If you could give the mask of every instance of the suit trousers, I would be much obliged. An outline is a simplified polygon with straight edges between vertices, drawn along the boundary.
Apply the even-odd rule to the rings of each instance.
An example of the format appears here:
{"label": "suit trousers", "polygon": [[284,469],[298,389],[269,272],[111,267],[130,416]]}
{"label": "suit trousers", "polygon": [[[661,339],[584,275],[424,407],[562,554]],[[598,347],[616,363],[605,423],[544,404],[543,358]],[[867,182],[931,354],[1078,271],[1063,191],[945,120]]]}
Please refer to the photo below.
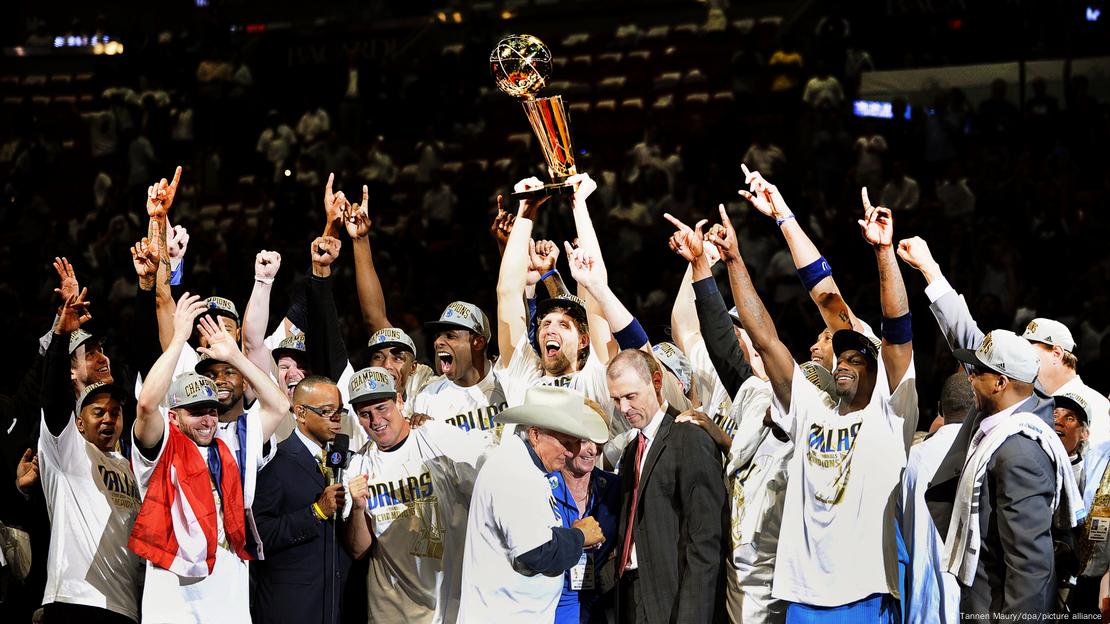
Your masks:
{"label": "suit trousers", "polygon": [[644,610],[644,604],[642,598],[643,585],[639,582],[639,570],[627,570],[621,577],[619,581],[619,604],[620,624],[642,624],[648,621]]}

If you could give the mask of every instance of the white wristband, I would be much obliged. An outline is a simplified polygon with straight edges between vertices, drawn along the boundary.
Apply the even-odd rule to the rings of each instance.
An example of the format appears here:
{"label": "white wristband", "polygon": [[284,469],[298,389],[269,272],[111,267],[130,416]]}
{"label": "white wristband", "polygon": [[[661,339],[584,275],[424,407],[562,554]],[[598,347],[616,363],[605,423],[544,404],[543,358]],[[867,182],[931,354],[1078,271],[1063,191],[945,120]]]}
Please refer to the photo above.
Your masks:
{"label": "white wristband", "polygon": [[255,281],[264,284],[268,285],[272,285],[274,281],[274,278],[267,278],[263,277],[255,276]]}

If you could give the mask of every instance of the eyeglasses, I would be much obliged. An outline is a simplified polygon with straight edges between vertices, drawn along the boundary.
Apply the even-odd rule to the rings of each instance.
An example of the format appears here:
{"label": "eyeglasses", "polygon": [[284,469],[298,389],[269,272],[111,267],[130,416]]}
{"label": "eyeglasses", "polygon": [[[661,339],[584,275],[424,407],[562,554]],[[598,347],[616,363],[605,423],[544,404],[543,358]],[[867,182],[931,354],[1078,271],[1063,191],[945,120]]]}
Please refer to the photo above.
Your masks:
{"label": "eyeglasses", "polygon": [[300,406],[327,420],[335,420],[340,419],[348,413],[347,409],[343,406],[339,406],[335,408],[326,410],[313,406],[305,404],[301,404]]}

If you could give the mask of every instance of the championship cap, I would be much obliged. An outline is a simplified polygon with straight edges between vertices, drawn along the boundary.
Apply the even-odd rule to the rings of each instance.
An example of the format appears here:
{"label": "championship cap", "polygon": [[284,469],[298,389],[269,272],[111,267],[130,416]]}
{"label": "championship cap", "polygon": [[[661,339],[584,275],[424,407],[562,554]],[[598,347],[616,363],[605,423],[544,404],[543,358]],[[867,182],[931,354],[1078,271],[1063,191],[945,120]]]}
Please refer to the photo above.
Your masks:
{"label": "championship cap", "polygon": [[805,377],[805,379],[820,390],[829,392],[833,385],[834,379],[833,374],[820,364],[812,361],[807,361],[799,364],[799,367]]}
{"label": "championship cap", "polygon": [[1007,330],[993,330],[985,336],[979,347],[974,351],[967,349],[954,350],[953,354],[956,359],[966,364],[982,367],[997,373],[1025,383],[1032,383],[1038,374],[1039,366],[1039,358],[1035,349],[1028,341]]}
{"label": "championship cap", "polygon": [[349,387],[350,404],[354,404],[389,398],[395,398],[397,394],[396,386],[393,378],[389,371],[380,367],[368,367],[357,372],[350,378]]}
{"label": "championship cap", "polygon": [[194,367],[194,371],[198,374],[203,375],[205,370],[207,370],[209,367],[218,363],[226,363],[222,361],[214,359],[209,355],[205,353],[198,354],[198,360]]}
{"label": "championship cap", "polygon": [[297,333],[287,337],[280,342],[278,347],[272,350],[271,354],[275,362],[282,357],[291,357],[294,359],[304,359],[306,355],[305,341],[305,337],[303,333]]}
{"label": "championship cap", "polygon": [[879,349],[880,345],[872,338],[862,333],[847,329],[837,330],[833,335],[832,340],[834,355],[838,356],[845,351],[856,351],[868,356],[877,361]]}
{"label": "championship cap", "polygon": [[1036,318],[1030,321],[1021,337],[1029,341],[1060,347],[1065,351],[1072,352],[1075,347],[1075,342],[1069,329],[1063,324],[1055,320],[1043,318]]}
{"label": "championship cap", "polygon": [[537,323],[549,312],[554,308],[563,308],[567,310],[568,315],[577,320],[585,326],[588,322],[584,301],[578,297],[571,294],[561,294],[559,295],[539,300],[536,305],[536,314],[535,318]]}
{"label": "championship cap", "polygon": [[675,345],[669,342],[662,342],[652,345],[652,352],[655,356],[683,385],[686,392],[690,391],[692,384],[692,368],[686,355]]}
{"label": "championship cap", "polygon": [[167,404],[170,409],[182,407],[194,408],[201,407],[220,407],[217,398],[217,389],[214,381],[196,373],[185,372],[178,376],[171,384],[167,397]]}
{"label": "championship cap", "polygon": [[1087,401],[1082,397],[1075,393],[1070,392],[1060,395],[1056,395],[1053,397],[1056,408],[1062,408],[1067,409],[1075,413],[1085,427],[1089,425],[1090,419],[1089,409]]}
{"label": "championship cap", "polygon": [[231,300],[222,297],[214,296],[208,297],[205,301],[209,314],[214,314],[218,316],[225,316],[234,320],[240,324],[240,316],[234,304]]}
{"label": "championship cap", "polygon": [[489,321],[484,312],[473,304],[461,301],[456,301],[447,306],[437,321],[425,323],[425,327],[434,333],[456,329],[464,329],[481,335],[489,340],[491,336]]}
{"label": "championship cap", "polygon": [[121,386],[104,382],[97,382],[87,385],[81,393],[78,403],[78,410],[82,410],[88,400],[98,395],[106,393],[121,402],[126,399],[126,393]]}
{"label": "championship cap", "polygon": [[369,339],[368,346],[371,354],[381,349],[390,347],[406,349],[415,355],[415,343],[407,333],[399,328],[391,327],[381,329],[374,333]]}
{"label": "championship cap", "polygon": [[[80,328],[75,331],[70,333],[68,351],[69,355],[73,355],[77,348],[89,341],[94,340],[94,336]],[[103,344],[103,338],[97,339],[99,344]]]}

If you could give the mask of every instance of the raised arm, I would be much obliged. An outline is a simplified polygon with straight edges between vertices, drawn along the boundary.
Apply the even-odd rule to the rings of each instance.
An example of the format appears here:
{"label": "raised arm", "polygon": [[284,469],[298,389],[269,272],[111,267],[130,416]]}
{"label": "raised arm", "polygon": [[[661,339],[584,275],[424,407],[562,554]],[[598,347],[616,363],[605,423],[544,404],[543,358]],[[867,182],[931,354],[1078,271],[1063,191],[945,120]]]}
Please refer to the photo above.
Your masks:
{"label": "raised arm", "polygon": [[934,259],[926,242],[917,236],[900,241],[897,253],[902,260],[922,273],[927,283],[925,291],[930,303],[930,308],[951,349],[977,349],[985,335],[972,316],[964,298],[956,293],[942,273],[938,263]]}
{"label": "raised arm", "polygon": [[740,253],[735,231],[723,207],[720,207],[721,222],[710,230],[707,239],[717,246],[727,267],[734,301],[743,327],[748,331],[755,349],[761,356],[773,390],[783,407],[788,409],[790,405],[793,374],[796,365],[788,349],[780,340],[773,322],[755,288]]}
{"label": "raised arm", "polygon": [[236,344],[234,339],[223,326],[207,316],[199,320],[198,329],[207,341],[208,346],[198,348],[199,353],[208,355],[218,361],[226,362],[237,369],[253,389],[261,405],[262,440],[269,439],[283,419],[287,418],[290,406],[287,396],[276,384],[267,373],[249,361]]}
{"label": "raised arm", "polygon": [[800,279],[818,308],[827,327],[834,332],[840,329],[861,329],[860,324],[843,298],[832,274],[831,267],[805,232],[776,187],[768,182],[757,172],[749,171],[746,165],[741,165],[749,190],[738,190],[739,194],[753,204],[759,212],[775,220],[786,241]]}
{"label": "raised arm", "polygon": [[[719,378],[730,396],[735,394],[746,379],[752,375],[752,369],[743,358],[743,354],[735,338],[730,318],[711,272],[710,254],[717,255],[716,245],[704,245],[701,229],[706,220],[700,221],[693,230],[669,214],[663,216],[677,228],[669,241],[670,249],[691,264],[672,313],[672,332],[675,337],[690,341],[697,337],[704,340],[710,359]],[[681,331],[689,326],[697,327],[697,332]],[[697,320],[681,321],[682,316]],[[682,302],[688,296],[688,302]]]}
{"label": "raised arm", "polygon": [[605,280],[601,264],[594,252],[582,247],[576,249],[571,247],[570,243],[564,242],[572,275],[581,287],[585,288],[597,302],[609,326],[619,328],[614,334],[621,349],[636,348],[650,352],[650,344],[643,329],[627,308],[614,294]]}
{"label": "raised arm", "polygon": [[147,374],[137,402],[134,430],[135,439],[142,448],[150,449],[159,446],[164,434],[164,422],[158,408],[168,392],[176,365],[182,349],[192,332],[195,319],[207,308],[204,301],[198,296],[184,293],[176,305],[173,317],[173,332],[168,346],[159,357]]}
{"label": "raised arm", "polygon": [[[524,300],[524,294],[529,263],[528,246],[532,233],[534,217],[538,208],[547,198],[520,201],[516,218],[509,235],[501,262],[497,284],[498,320],[498,344],[501,361],[506,364],[511,360],[515,347],[527,330],[527,319]],[[542,182],[533,177],[518,182],[514,187],[517,192],[542,186]]]}
{"label": "raised arm", "polygon": [[242,332],[244,352],[250,361],[263,370],[271,370],[273,366],[270,350],[265,343],[266,332],[269,317],[272,286],[281,266],[281,255],[275,251],[261,250],[256,256],[254,270],[254,283],[251,295],[243,316]]}
{"label": "raised arm", "polygon": [[70,379],[70,360],[68,348],[71,333],[77,330],[92,317],[88,309],[87,289],[83,289],[81,293],[66,300],[59,310],[58,319],[53,330],[51,343],[47,350],[43,373],[41,404],[46,425],[52,435],[59,436],[73,417],[75,406],[74,389]]}
{"label": "raised arm", "polygon": [[357,293],[364,324],[368,335],[385,328],[392,326],[387,316],[384,294],[374,262],[369,237],[371,221],[368,215],[369,192],[367,186],[363,184],[363,198],[361,204],[355,205],[345,204],[342,211],[343,223],[352,243]]}
{"label": "raised arm", "polygon": [[[572,210],[577,236],[577,247],[589,249],[595,256],[597,267],[607,282],[607,273],[598,238],[588,208],[586,200],[597,188],[597,183],[586,173],[574,175],[567,179],[575,183]],[[580,286],[578,296],[584,301],[590,330],[591,350],[602,362],[606,362],[621,349],[613,336],[613,326],[605,321],[605,316],[599,304],[587,290]]]}
{"label": "raised arm", "polygon": [[149,220],[147,238],[152,248],[153,255],[159,259],[155,282],[156,296],[156,310],[159,340],[163,351],[169,346],[174,334],[174,317],[176,306],[170,289],[172,276],[169,254],[168,229],[168,213],[174,199],[183,169],[179,166],[175,170],[173,180],[169,182],[164,178],[148,188],[146,207]]}
{"label": "raised arm", "polygon": [[879,271],[880,299],[883,318],[881,331],[883,347],[881,353],[887,373],[889,388],[892,393],[912,363],[912,326],[907,294],[893,246],[893,218],[890,210],[883,207],[872,207],[865,186],[861,192],[865,215],[859,222],[864,239],[874,248]]}
{"label": "raised arm", "polygon": [[310,369],[318,374],[323,374],[337,381],[348,364],[348,353],[341,333],[337,308],[335,304],[330,267],[337,257],[341,246],[341,241],[333,237],[318,237],[311,245],[312,275],[309,279],[307,306],[308,321],[306,347]]}

